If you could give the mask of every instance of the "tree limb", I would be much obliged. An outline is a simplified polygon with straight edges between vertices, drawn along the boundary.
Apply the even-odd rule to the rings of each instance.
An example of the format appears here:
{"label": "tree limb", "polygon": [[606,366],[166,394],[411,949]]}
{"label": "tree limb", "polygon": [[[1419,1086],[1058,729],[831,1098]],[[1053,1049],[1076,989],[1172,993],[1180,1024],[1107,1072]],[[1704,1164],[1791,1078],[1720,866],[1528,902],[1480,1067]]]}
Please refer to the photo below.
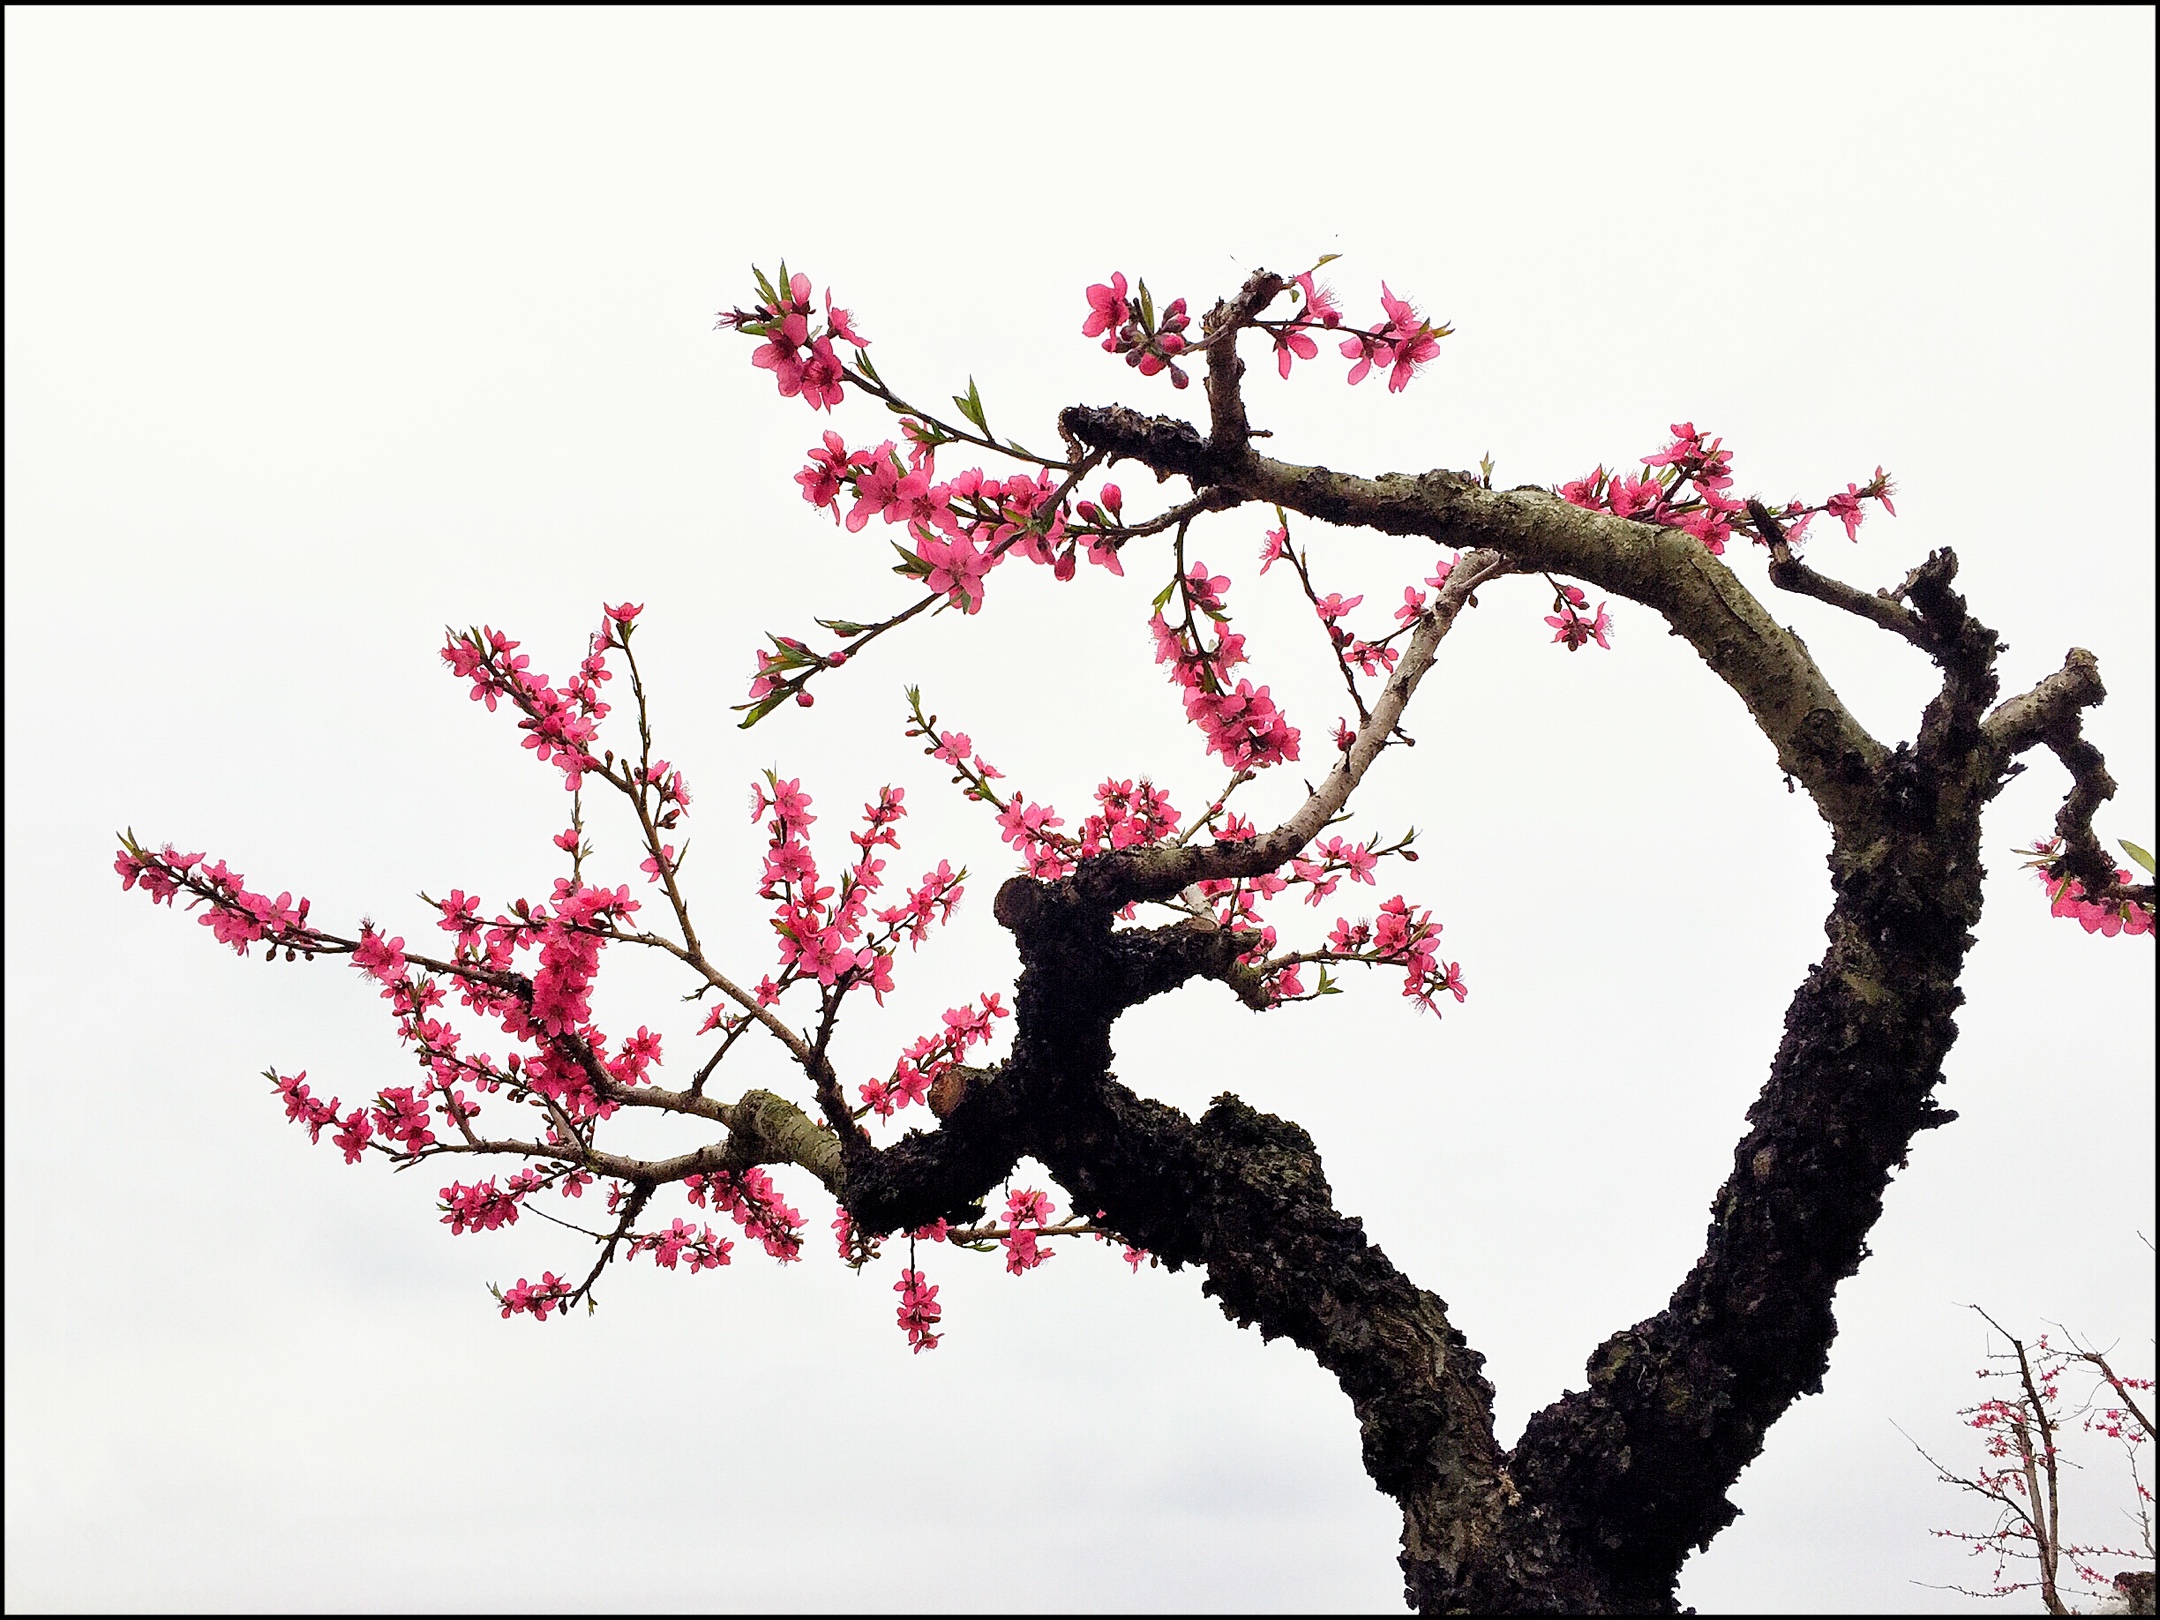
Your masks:
{"label": "tree limb", "polygon": [[1117,407],[1064,410],[1059,422],[1084,443],[1145,463],[1160,476],[1184,476],[1332,523],[1428,538],[1457,548],[1498,551],[1516,567],[1567,573],[1658,611],[1745,703],[1788,773],[1801,783],[1833,825],[1861,811],[1871,774],[1888,753],[1849,713],[1796,634],[1777,625],[1732,571],[1684,531],[1640,524],[1571,506],[1542,488],[1487,491],[1474,476],[1442,470],[1368,478],[1274,460],[1245,448],[1228,451],[1204,441],[1190,425]]}

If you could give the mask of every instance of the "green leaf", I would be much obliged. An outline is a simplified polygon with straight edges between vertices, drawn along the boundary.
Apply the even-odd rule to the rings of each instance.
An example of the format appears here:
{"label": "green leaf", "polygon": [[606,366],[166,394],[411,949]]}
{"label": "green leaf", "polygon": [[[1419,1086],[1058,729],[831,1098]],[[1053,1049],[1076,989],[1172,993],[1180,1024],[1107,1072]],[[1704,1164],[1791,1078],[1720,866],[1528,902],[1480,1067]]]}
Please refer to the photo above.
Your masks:
{"label": "green leaf", "polygon": [[965,418],[986,435],[990,432],[987,427],[984,410],[975,379],[970,375],[967,394],[963,396],[953,396],[954,403]]}
{"label": "green leaf", "polygon": [[915,553],[895,543],[891,543],[902,562],[893,570],[903,576],[927,578],[932,571],[931,565]]}
{"label": "green leaf", "polygon": [[2155,858],[2151,853],[2128,840],[2121,840],[2121,846],[2130,857],[2150,876],[2155,875]]}
{"label": "green leaf", "polygon": [[751,728],[781,703],[787,694],[783,692],[771,694],[751,707],[749,714],[740,722],[738,728],[746,730]]}
{"label": "green leaf", "polygon": [[1140,297],[1143,329],[1151,333],[1155,330],[1155,313],[1151,295],[1143,277],[1138,284],[1138,292]]}
{"label": "green leaf", "polygon": [[1314,267],[1316,271],[1343,256],[1336,253],[1329,253],[1321,256],[1317,261]]}
{"label": "green leaf", "polygon": [[854,362],[864,375],[882,387],[882,379],[865,351],[857,351]]}
{"label": "green leaf", "polygon": [[1177,578],[1173,578],[1153,600],[1152,606],[1155,610],[1159,611],[1165,606],[1172,595],[1177,589],[1179,582]]}
{"label": "green leaf", "polygon": [[777,308],[779,300],[771,284],[760,269],[753,264],[753,273],[762,296],[762,302],[769,308]]}
{"label": "green leaf", "polygon": [[819,618],[814,621],[837,636],[849,639],[866,634],[871,627],[845,619],[829,619]]}

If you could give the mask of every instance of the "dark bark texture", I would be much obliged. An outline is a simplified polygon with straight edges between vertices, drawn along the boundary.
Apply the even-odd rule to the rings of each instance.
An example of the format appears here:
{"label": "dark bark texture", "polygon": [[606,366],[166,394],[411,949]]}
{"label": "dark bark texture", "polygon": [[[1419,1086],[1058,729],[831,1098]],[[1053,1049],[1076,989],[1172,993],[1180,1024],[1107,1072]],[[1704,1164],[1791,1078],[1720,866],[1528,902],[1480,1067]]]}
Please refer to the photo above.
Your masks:
{"label": "dark bark texture", "polygon": [[[1702,1253],[1659,1314],[1613,1334],[1589,1356],[1587,1384],[1533,1417],[1512,1453],[1494,1440],[1491,1387],[1442,1300],[1405,1277],[1334,1202],[1317,1150],[1303,1129],[1222,1095],[1199,1121],[1132,1092],[1110,1072],[1112,1024],[1127,1009],[1199,977],[1234,984],[1249,937],[1194,923],[1120,929],[1114,913],[1132,899],[1162,899],[1234,858],[1197,849],[1104,856],[1059,882],[1011,879],[996,904],[1022,955],[1014,1056],[994,1069],[963,1072],[933,1099],[942,1123],[880,1152],[860,1138],[845,1142],[844,1200],[865,1231],[901,1230],[968,1208],[1032,1154],[1089,1214],[1172,1267],[1203,1267],[1206,1291],[1233,1322],[1296,1341],[1336,1377],[1355,1405],[1370,1477],[1402,1506],[1406,1596],[1431,1612],[1670,1613],[1681,1563],[1736,1517],[1726,1493],[1794,1399],[1821,1388],[1835,1331],[1834,1292],[1860,1265],[1888,1183],[1919,1132],[1955,1118],[1933,1100],[1957,1027],[1958,979],[1981,907],[1980,813],[2029,747],[2050,747],[2076,777],[2064,831],[2084,870],[2091,809],[2113,788],[2077,721],[2103,694],[2091,656],[2074,650],[2062,674],[1996,709],[1996,636],[1967,613],[1947,550],[1873,597],[1811,574],[1781,551],[1772,582],[1854,611],[1911,641],[1943,671],[1914,743],[1889,749],[1858,726],[1807,652],[1733,573],[1688,536],[1567,507],[1543,490],[1491,491],[1462,473],[1360,478],[1260,458],[1247,443],[1234,332],[1282,283],[1259,276],[1209,320],[1209,391],[1216,432],[1115,409],[1069,409],[1060,424],[1077,443],[1188,481],[1222,505],[1264,500],[1318,518],[1486,552],[1483,579],[1517,568],[1563,571],[1658,610],[1745,704],[1833,829],[1827,951],[1791,999],[1782,1040],[1712,1208]],[[1269,836],[1275,864],[1307,836],[1302,823]]]}

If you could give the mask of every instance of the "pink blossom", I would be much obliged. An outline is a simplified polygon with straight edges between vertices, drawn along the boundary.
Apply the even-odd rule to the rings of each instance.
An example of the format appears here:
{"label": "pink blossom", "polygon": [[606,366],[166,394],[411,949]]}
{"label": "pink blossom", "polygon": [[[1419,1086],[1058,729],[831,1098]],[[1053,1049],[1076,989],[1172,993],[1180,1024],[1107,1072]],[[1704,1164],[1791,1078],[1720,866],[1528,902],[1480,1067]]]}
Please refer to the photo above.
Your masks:
{"label": "pink blossom", "polygon": [[823,433],[823,445],[809,450],[810,464],[795,475],[795,481],[802,487],[805,499],[818,508],[831,507],[837,523],[839,516],[837,503],[839,492],[846,482],[872,465],[873,453],[866,450],[848,451],[839,433],[828,430]]}
{"label": "pink blossom", "polygon": [[1847,491],[1831,495],[1824,504],[1824,510],[1844,525],[1849,541],[1857,542],[1857,531],[1865,515],[1859,504],[1859,491],[1856,485],[1848,484]]}
{"label": "pink blossom", "polygon": [[1332,623],[1362,603],[1364,599],[1362,594],[1345,599],[1338,593],[1331,593],[1315,602],[1316,613],[1323,622]]}
{"label": "pink blossom", "polygon": [[1116,331],[1131,318],[1127,281],[1122,272],[1114,273],[1109,284],[1095,284],[1088,287],[1087,294],[1090,310],[1081,330],[1083,337],[1095,337],[1109,332],[1102,346],[1106,352],[1117,352]]}
{"label": "pink blossom", "polygon": [[1294,327],[1285,329],[1275,337],[1275,352],[1279,375],[1286,380],[1289,376],[1295,359],[1310,360],[1316,358],[1319,349],[1313,339]]}
{"label": "pink blossom", "polygon": [[1612,626],[1605,604],[1601,603],[1593,620],[1582,617],[1573,605],[1565,606],[1560,615],[1547,616],[1545,623],[1556,628],[1553,641],[1564,644],[1571,652],[1594,640],[1601,648],[1609,649]]}
{"label": "pink blossom", "polygon": [[943,593],[967,615],[980,611],[983,599],[983,578],[995,564],[995,559],[979,552],[972,537],[962,534],[948,540],[936,536],[918,537],[918,553],[932,568],[924,583],[933,594]]}
{"label": "pink blossom", "polygon": [[1438,336],[1446,329],[1435,331],[1407,301],[1394,298],[1384,282],[1380,299],[1390,319],[1383,333],[1391,346],[1392,369],[1389,381],[1389,392],[1400,392],[1409,384],[1417,369],[1439,354]]}
{"label": "pink blossom", "polygon": [[827,328],[829,337],[843,341],[859,349],[869,347],[869,340],[861,337],[854,327],[852,312],[834,307],[832,290],[828,288],[824,295]]}
{"label": "pink blossom", "polygon": [[802,314],[790,312],[769,334],[765,343],[752,354],[753,366],[774,371],[782,397],[794,397],[801,391],[804,367],[797,351],[808,340],[808,322]]}
{"label": "pink blossom", "polygon": [[801,364],[799,384],[802,396],[813,409],[829,410],[843,399],[843,368],[834,351],[829,338],[821,337],[812,342],[810,356]]}
{"label": "pink blossom", "polygon": [[1663,486],[1653,478],[1645,479],[1631,474],[1613,481],[1607,491],[1608,506],[1614,515],[1623,518],[1635,518],[1648,514],[1644,521],[1658,521],[1657,512],[1664,502],[1666,493]]}
{"label": "pink blossom", "polygon": [[493,1177],[486,1181],[469,1187],[457,1182],[440,1190],[443,1224],[450,1225],[454,1236],[470,1231],[495,1230],[516,1223],[520,1193],[499,1189]]}
{"label": "pink blossom", "polygon": [[1591,510],[1604,510],[1603,492],[1607,475],[1601,464],[1590,475],[1561,485],[1557,492],[1562,499],[1572,505]]}
{"label": "pink blossom", "polygon": [[1316,285],[1314,278],[1315,272],[1306,272],[1294,277],[1295,286],[1303,293],[1305,319],[1318,319],[1322,325],[1332,328],[1340,324],[1341,314],[1331,288]]}
{"label": "pink blossom", "polygon": [[1205,564],[1196,561],[1185,578],[1184,587],[1195,608],[1204,612],[1220,612],[1223,606],[1222,595],[1232,583],[1227,576],[1211,576]]}
{"label": "pink blossom", "polygon": [[1024,796],[1016,792],[1007,806],[997,818],[1004,841],[1017,847],[1041,841],[1051,829],[1064,825],[1063,821],[1047,804],[1025,804]]}
{"label": "pink blossom", "polygon": [[404,944],[402,937],[386,940],[372,930],[363,927],[361,942],[352,954],[355,965],[387,985],[396,983],[403,978],[407,965],[402,948]]}

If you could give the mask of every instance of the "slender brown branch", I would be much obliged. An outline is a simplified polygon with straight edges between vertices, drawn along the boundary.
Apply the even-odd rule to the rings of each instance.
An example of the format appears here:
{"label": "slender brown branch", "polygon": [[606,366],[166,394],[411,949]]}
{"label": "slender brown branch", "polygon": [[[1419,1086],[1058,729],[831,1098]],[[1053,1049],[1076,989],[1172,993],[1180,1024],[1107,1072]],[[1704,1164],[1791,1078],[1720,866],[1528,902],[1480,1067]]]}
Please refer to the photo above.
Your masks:
{"label": "slender brown branch", "polygon": [[1131,901],[1166,899],[1198,881],[1249,877],[1278,868],[1302,850],[1346,804],[1398,726],[1407,705],[1434,662],[1438,648],[1475,589],[1513,570],[1509,559],[1494,552],[1469,552],[1460,559],[1432,607],[1422,617],[1395,671],[1373,703],[1369,715],[1325,779],[1286,821],[1256,839],[1117,852],[1086,863],[1072,880],[1094,904],[1115,908]]}
{"label": "slender brown branch", "polygon": [[1758,499],[1745,502],[1760,534],[1769,540],[1771,555],[1768,576],[1772,584],[1781,589],[1802,594],[1873,622],[1926,650],[1931,646],[1921,619],[1904,606],[1898,595],[1884,590],[1870,594],[1841,581],[1820,574],[1794,554],[1780,522]]}

